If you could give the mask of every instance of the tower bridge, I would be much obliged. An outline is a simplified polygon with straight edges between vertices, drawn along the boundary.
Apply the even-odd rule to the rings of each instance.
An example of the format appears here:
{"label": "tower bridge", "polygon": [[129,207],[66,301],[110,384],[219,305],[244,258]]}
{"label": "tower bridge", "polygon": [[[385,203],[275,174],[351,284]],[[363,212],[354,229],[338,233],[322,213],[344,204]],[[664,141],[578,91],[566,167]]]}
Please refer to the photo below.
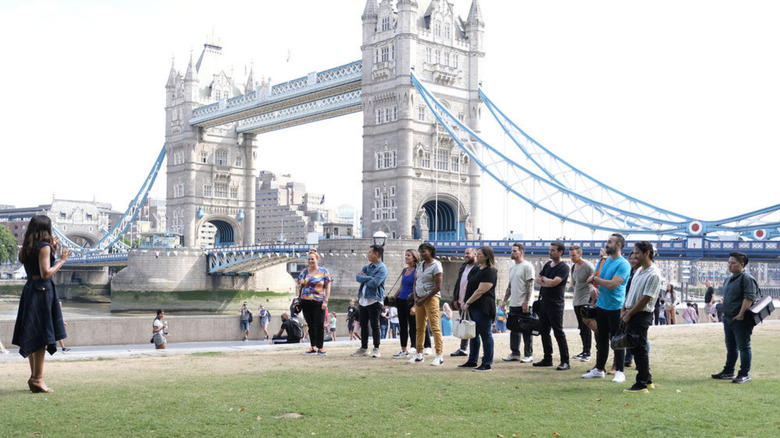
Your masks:
{"label": "tower bridge", "polygon": [[[459,254],[466,245],[486,244],[502,252],[508,241],[481,241],[480,181],[483,175],[497,180],[515,202],[527,204],[553,218],[594,231],[621,232],[632,237],[646,235],[657,244],[661,256],[697,260],[717,260],[737,248],[757,260],[777,260],[780,250],[771,238],[780,236],[780,204],[720,220],[707,221],[665,210],[602,183],[538,143],[501,111],[482,89],[484,23],[478,0],[471,0],[467,19],[457,18],[449,1],[366,0],[362,16],[362,59],[278,84],[255,81],[253,70],[242,84],[222,65],[222,46],[213,40],[206,43],[197,60],[191,57],[184,74],[171,67],[166,85],[166,143],[147,181],[153,181],[162,158],[166,156],[168,224],[172,232],[182,235],[184,248],[194,248],[199,231],[207,222],[215,225],[223,247],[208,252],[207,272],[212,275],[247,274],[273,261],[299,258],[305,248],[287,249],[255,246],[255,194],[261,134],[359,111],[363,114],[362,213],[364,236],[381,230],[392,239],[433,240],[443,255]],[[509,149],[499,149],[481,137],[483,108],[495,120],[510,141]],[[544,256],[550,241],[528,241],[529,254]],[[580,241],[587,256],[602,246],[602,241]],[[746,240],[721,241],[717,238],[726,233]]]}

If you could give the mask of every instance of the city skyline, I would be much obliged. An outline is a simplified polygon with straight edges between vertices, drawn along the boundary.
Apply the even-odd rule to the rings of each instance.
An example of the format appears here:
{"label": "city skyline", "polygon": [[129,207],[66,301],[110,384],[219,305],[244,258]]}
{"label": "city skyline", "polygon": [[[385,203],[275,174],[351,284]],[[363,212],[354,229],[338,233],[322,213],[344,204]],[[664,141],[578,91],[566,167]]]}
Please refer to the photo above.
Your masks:
{"label": "city skyline", "polygon": [[[631,5],[620,2],[533,4],[480,2],[486,26],[484,90],[522,129],[575,166],[626,193],[672,211],[706,220],[719,219],[779,203],[777,198],[758,195],[762,186],[769,186],[780,135],[772,128],[778,118],[780,61],[769,55],[780,34],[773,22],[780,7],[772,2],[751,2],[736,9],[720,2],[657,2]],[[207,35],[217,34],[239,77],[253,60],[255,79],[269,77],[277,83],[360,59],[360,18],[365,0],[346,1],[337,9],[324,2],[303,1],[298,4],[308,12],[286,20],[274,19],[288,12],[283,5],[228,3],[192,2],[186,10],[174,2],[8,2],[0,7],[1,35],[22,42],[9,49],[14,68],[3,69],[0,77],[9,87],[2,117],[10,127],[3,150],[13,153],[8,180],[23,182],[4,192],[0,203],[20,207],[48,203],[52,198],[106,201],[121,212],[135,195],[164,139],[164,86],[171,63],[183,73],[191,51],[196,58]],[[362,160],[362,120],[359,114],[261,135],[258,168],[289,174],[307,184],[308,189],[325,194],[330,208],[349,203],[359,209]],[[483,221],[483,229],[496,237],[518,228],[513,212],[506,210]],[[493,144],[507,143],[483,111],[483,134]],[[551,238],[559,233],[555,219],[539,224],[540,234]],[[465,18],[472,0],[455,0],[455,12]],[[159,179],[151,196],[165,199],[164,183]],[[503,191],[484,176],[485,191],[491,194]],[[294,159],[281,153],[292,144],[300,151]],[[256,23],[255,27],[227,25],[233,20]],[[40,179],[27,183],[32,168],[42,174]],[[514,204],[498,195],[498,205]]]}

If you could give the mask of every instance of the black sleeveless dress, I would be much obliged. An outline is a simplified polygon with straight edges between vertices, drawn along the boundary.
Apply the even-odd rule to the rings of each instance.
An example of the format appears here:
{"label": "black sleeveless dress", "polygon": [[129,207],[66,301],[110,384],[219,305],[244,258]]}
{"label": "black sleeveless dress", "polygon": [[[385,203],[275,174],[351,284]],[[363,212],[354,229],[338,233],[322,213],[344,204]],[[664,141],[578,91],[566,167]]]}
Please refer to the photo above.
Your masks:
{"label": "black sleeveless dress", "polygon": [[[28,279],[25,285],[21,296],[12,340],[12,344],[20,346],[19,353],[25,358],[30,354],[46,346],[48,352],[53,355],[56,351],[56,342],[67,337],[58,296],[53,281],[49,279],[45,280],[41,279],[33,280],[33,276],[40,276],[40,269],[38,261],[39,252],[45,246],[51,246],[46,242],[39,242],[36,247],[31,261],[24,264]],[[52,250],[50,263],[54,264],[55,258]]]}

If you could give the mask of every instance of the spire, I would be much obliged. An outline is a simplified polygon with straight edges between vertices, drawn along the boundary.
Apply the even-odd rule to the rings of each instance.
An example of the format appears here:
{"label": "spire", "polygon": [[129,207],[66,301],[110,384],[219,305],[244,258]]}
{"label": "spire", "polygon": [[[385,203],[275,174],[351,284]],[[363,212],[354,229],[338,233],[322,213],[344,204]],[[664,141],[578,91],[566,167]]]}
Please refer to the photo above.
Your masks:
{"label": "spire", "polygon": [[472,0],[472,2],[467,20],[467,23],[472,24],[484,25],[484,22],[478,0]]}
{"label": "spire", "polygon": [[253,74],[253,61],[250,65],[250,67],[245,86],[245,90],[244,91],[245,93],[249,93],[255,90],[255,82]]}
{"label": "spire", "polygon": [[177,73],[174,66],[175,59],[172,55],[172,62],[171,69],[169,73],[168,81],[166,85],[166,88],[171,88],[175,87],[175,82],[177,74]]}
{"label": "spire", "polygon": [[185,76],[185,82],[197,82],[198,80],[197,75],[194,64],[192,55],[192,51],[191,51],[188,65]]}
{"label": "spire", "polygon": [[378,14],[378,5],[376,0],[366,0],[366,3],[363,14],[361,18],[364,20],[368,18],[377,18]]}

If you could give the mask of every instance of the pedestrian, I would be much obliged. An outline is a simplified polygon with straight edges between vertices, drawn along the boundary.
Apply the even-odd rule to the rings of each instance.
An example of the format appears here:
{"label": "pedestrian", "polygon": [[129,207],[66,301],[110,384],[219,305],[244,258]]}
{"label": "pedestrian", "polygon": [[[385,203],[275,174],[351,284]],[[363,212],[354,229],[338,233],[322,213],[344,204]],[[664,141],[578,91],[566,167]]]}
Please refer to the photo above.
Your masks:
{"label": "pedestrian", "polygon": [[560,363],[556,370],[570,370],[568,345],[563,328],[564,298],[564,291],[570,271],[569,266],[561,259],[565,249],[564,243],[557,241],[550,245],[549,253],[551,260],[547,262],[535,280],[540,287],[541,304],[539,317],[540,321],[540,333],[544,354],[542,361],[536,362],[532,366],[539,367],[553,367],[552,355],[553,349],[550,333],[552,329],[558,345],[560,356]]}
{"label": "pedestrian", "polygon": [[[475,371],[491,371],[494,352],[494,343],[490,325],[495,318],[495,289],[497,281],[497,271],[495,267],[495,259],[493,249],[487,246],[482,246],[476,252],[476,261],[478,265],[476,270],[472,269],[469,274],[464,303],[462,309],[468,312],[471,319],[475,322],[476,330],[476,336],[470,340],[468,361],[458,367],[462,368],[471,368]],[[477,361],[481,343],[483,352],[482,363],[477,367]]]}
{"label": "pedestrian", "polygon": [[709,280],[706,280],[705,283],[706,290],[704,296],[705,313],[708,318],[708,322],[715,322],[709,319],[711,309],[715,302],[714,288],[712,286]]}
{"label": "pedestrian", "polygon": [[[587,373],[583,374],[582,378],[604,378],[606,373],[604,368],[608,360],[610,347],[610,340],[620,329],[621,322],[620,313],[625,301],[625,291],[631,270],[630,263],[620,254],[625,245],[625,239],[620,233],[614,233],[607,240],[605,247],[608,257],[601,268],[599,276],[595,274],[587,281],[599,287],[596,312],[597,328],[596,338],[597,356],[596,366]],[[616,383],[625,382],[624,367],[625,350],[615,350],[614,355],[615,375],[612,381]]]}
{"label": "pedestrian", "polygon": [[263,331],[265,338],[263,339],[267,340],[269,339],[268,326],[271,316],[270,311],[266,310],[263,304],[260,304],[258,311],[258,317],[260,321],[261,328]]}
{"label": "pedestrian", "polygon": [[695,309],[692,302],[686,302],[686,308],[683,312],[682,316],[686,324],[693,324],[697,323],[697,317]]}
{"label": "pedestrian", "polygon": [[499,302],[496,308],[496,315],[494,323],[495,331],[497,333],[502,333],[506,332],[507,327],[506,326],[506,318],[507,314],[506,310],[505,303]]}
{"label": "pedestrian", "polygon": [[330,319],[329,330],[331,335],[332,341],[336,341],[337,316],[335,312],[331,312],[330,315]]}
{"label": "pedestrian", "polygon": [[[358,291],[358,307],[361,330],[361,347],[351,355],[354,357],[363,356],[371,356],[378,359],[381,355],[380,350],[381,335],[379,321],[382,310],[385,282],[387,275],[387,268],[382,261],[384,249],[381,245],[371,245],[368,251],[367,256],[369,263],[363,267],[356,276],[356,280],[360,285]],[[369,324],[370,324],[373,340],[373,349],[369,354],[368,347]]]}
{"label": "pedestrian", "polygon": [[166,349],[167,343],[167,326],[168,328],[167,321],[163,321],[164,313],[163,309],[158,309],[155,318],[153,322],[153,334],[152,341],[154,344],[156,349]]}
{"label": "pedestrian", "polygon": [[444,302],[441,314],[441,318],[442,336],[452,336],[452,311],[448,303]]}
{"label": "pedestrian", "polygon": [[307,267],[298,275],[297,286],[301,300],[302,312],[308,326],[308,335],[310,347],[304,354],[309,355],[327,356],[323,346],[324,340],[325,313],[327,310],[331,287],[332,278],[327,269],[318,266],[320,256],[316,249],[311,249],[307,256]]}
{"label": "pedestrian", "polygon": [[[64,340],[65,339],[60,339],[58,342],[61,348],[62,353],[67,353],[65,352],[72,350],[69,348],[65,347]],[[67,329],[68,323],[67,321],[63,321],[64,325]],[[59,305],[61,309],[62,307],[62,301],[59,301]],[[1,342],[0,344],[0,348],[2,346]]]}
{"label": "pedestrian", "polygon": [[[749,261],[746,254],[736,251],[729,254],[728,269],[732,275],[725,281],[723,288],[722,308],[724,312],[722,316],[727,354],[725,364],[721,372],[712,375],[712,379],[730,379],[734,383],[745,383],[751,381],[750,373],[752,360],[751,337],[754,325],[750,319],[746,318],[747,310],[758,297],[759,290],[757,282],[745,269]],[[738,374],[734,377],[734,373],[737,357],[740,359],[740,368]]]}
{"label": "pedestrian", "polygon": [[590,286],[587,281],[589,277],[595,273],[595,268],[590,262],[586,261],[582,258],[582,250],[580,246],[575,244],[569,247],[569,252],[572,263],[571,276],[572,286],[574,290],[573,305],[574,311],[578,324],[579,333],[582,345],[582,352],[572,357],[583,362],[587,362],[591,361],[592,332],[590,328],[584,320],[582,315],[591,300]]}
{"label": "pedestrian", "polygon": [[[460,267],[454,284],[452,304],[452,309],[459,311],[459,319],[464,319],[466,314],[461,308],[465,301],[465,293],[468,280],[468,276],[471,270],[475,267],[476,261],[474,248],[469,248],[464,249],[464,262]],[[461,339],[459,348],[454,352],[449,355],[455,357],[468,355],[467,350],[469,343],[468,339]]]}
{"label": "pedestrian", "polygon": [[[531,317],[531,302],[533,298],[533,288],[535,273],[533,265],[524,259],[525,246],[518,242],[513,245],[510,258],[515,262],[509,271],[509,282],[502,303],[509,301],[509,317],[513,320],[518,319],[522,316]],[[508,361],[519,361],[523,363],[529,363],[533,361],[533,345],[531,332],[527,331],[521,332],[518,327],[510,331],[510,354],[501,360]],[[520,345],[521,337],[524,344],[524,351],[522,356],[520,352]]]}
{"label": "pedestrian", "polygon": [[[401,285],[395,293],[396,303],[398,307],[398,311],[400,330],[400,341],[401,350],[397,353],[393,355],[393,358],[408,358],[417,353],[416,344],[416,320],[414,312],[414,289],[416,269],[420,261],[419,254],[416,249],[406,249],[404,261],[406,265],[401,275]],[[430,347],[430,337],[426,330],[423,347]]]}
{"label": "pedestrian", "polygon": [[[443,364],[443,343],[441,331],[441,318],[439,313],[443,272],[441,262],[435,258],[436,250],[432,244],[425,242],[418,247],[418,252],[422,262],[416,268],[413,298],[415,303],[414,307],[416,326],[416,346],[424,344],[424,339],[428,325],[431,330],[434,342],[435,356],[431,363],[432,366],[439,366]],[[418,352],[406,362],[410,363],[422,363],[424,359],[424,352]]]}
{"label": "pedestrian", "polygon": [[241,328],[243,332],[243,341],[247,341],[252,320],[252,311],[248,308],[248,304],[245,300],[239,310]]}
{"label": "pedestrian", "polygon": [[389,314],[387,306],[381,306],[381,310],[379,320],[380,318],[380,330],[382,339],[387,339],[387,334],[389,327]]}
{"label": "pedestrian", "polygon": [[630,350],[633,354],[637,372],[636,381],[629,389],[623,391],[627,393],[645,393],[654,388],[650,371],[647,334],[649,328],[653,320],[653,307],[659,293],[661,278],[660,272],[653,262],[654,252],[652,244],[646,241],[640,241],[635,244],[632,254],[639,266],[631,278],[631,285],[627,293],[627,297],[621,310],[621,319],[626,325],[626,333],[636,336],[637,342]]}
{"label": "pedestrian", "polygon": [[396,306],[390,306],[388,309],[389,318],[390,322],[390,335],[395,339],[398,335],[400,324],[398,314],[398,310]]}
{"label": "pedestrian", "polygon": [[[281,326],[279,332],[273,336],[272,341],[273,344],[289,344],[300,343],[303,332],[303,328],[297,320],[290,317],[287,312],[281,314]],[[282,335],[286,332],[285,336]]]}
{"label": "pedestrian", "polygon": [[[28,381],[29,389],[33,392],[54,392],[43,381],[45,353],[55,354],[57,341],[67,338],[58,296],[52,278],[66,262],[71,253],[68,249],[60,246],[59,239],[53,235],[50,217],[43,215],[36,215],[28,222],[22,246],[19,252],[19,260],[24,266],[27,275],[27,279],[20,298],[16,321],[12,338],[12,343],[19,346],[19,352],[21,356],[28,359],[31,371],[31,376]],[[60,260],[55,263],[55,254],[61,249]]]}
{"label": "pedestrian", "polygon": [[672,325],[676,324],[676,295],[674,291],[674,287],[671,283],[667,285],[666,293],[664,294],[665,310],[666,319],[668,324]]}
{"label": "pedestrian", "polygon": [[347,310],[347,324],[349,335],[349,339],[350,341],[361,338],[355,329],[355,325],[357,324],[358,314],[358,310],[355,304],[355,300],[350,300],[350,304]]}

